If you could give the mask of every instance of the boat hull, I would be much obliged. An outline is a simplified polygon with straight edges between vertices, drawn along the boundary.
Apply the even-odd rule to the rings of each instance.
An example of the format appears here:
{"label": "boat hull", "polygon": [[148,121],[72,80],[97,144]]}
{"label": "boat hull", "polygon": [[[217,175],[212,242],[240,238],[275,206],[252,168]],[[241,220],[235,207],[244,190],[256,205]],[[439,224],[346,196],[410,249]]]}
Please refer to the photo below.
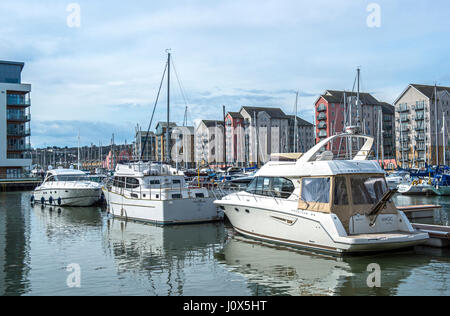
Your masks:
{"label": "boat hull", "polygon": [[223,220],[224,215],[214,204],[214,198],[196,198],[182,199],[162,200],[136,199],[128,198],[122,195],[109,191],[105,191],[105,196],[107,200],[109,213],[114,217],[127,220],[145,222],[162,225],[187,224],[209,222],[219,221]]}
{"label": "boat hull", "polygon": [[45,189],[37,189],[34,191],[33,198],[36,203],[40,203],[49,205],[62,206],[82,207],[86,207],[91,206],[97,203],[101,198],[101,188],[95,188],[97,189],[89,188],[73,189],[65,188],[61,189],[55,188],[47,188]]}
{"label": "boat hull", "polygon": [[[381,252],[413,247],[424,243],[429,238],[427,234],[420,233],[413,231],[392,231],[388,233],[358,234],[348,236],[338,218],[333,214],[326,214],[297,210],[279,208],[275,211],[270,209],[263,209],[255,206],[229,203],[230,201],[219,200],[214,203],[221,206],[236,231],[246,237],[289,246],[292,247],[336,254],[353,254],[369,252]],[[405,224],[407,220],[402,212],[398,215],[380,216],[376,226],[380,229],[389,229],[388,225],[394,224],[400,218]]]}

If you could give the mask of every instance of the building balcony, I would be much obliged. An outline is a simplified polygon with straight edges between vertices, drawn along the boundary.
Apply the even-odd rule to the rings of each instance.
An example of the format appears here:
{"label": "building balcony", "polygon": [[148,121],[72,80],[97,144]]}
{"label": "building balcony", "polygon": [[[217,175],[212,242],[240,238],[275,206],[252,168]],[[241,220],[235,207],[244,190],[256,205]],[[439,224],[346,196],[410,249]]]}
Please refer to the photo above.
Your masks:
{"label": "building balcony", "polygon": [[325,105],[323,104],[321,104],[317,109],[318,112],[325,112],[327,109]]}
{"label": "building balcony", "polygon": [[23,145],[14,145],[12,146],[8,145],[7,150],[7,151],[18,152],[28,151],[31,150],[31,145],[29,144],[25,144]]}
{"label": "building balcony", "polygon": [[20,122],[29,122],[31,119],[31,115],[29,114],[25,115],[21,115],[13,114],[8,113],[7,116],[7,121]]}
{"label": "building balcony", "polygon": [[399,113],[408,112],[411,110],[406,106],[402,106],[398,108],[397,111]]}
{"label": "building balcony", "polygon": [[318,137],[321,138],[326,138],[328,136],[326,131],[321,131],[320,133],[319,131]]}
{"label": "building balcony", "polygon": [[409,122],[410,120],[410,118],[406,116],[404,117],[403,117],[400,119],[402,123],[403,122]]}
{"label": "building balcony", "polygon": [[324,113],[320,113],[317,118],[318,118],[319,121],[324,120],[328,119],[327,118],[326,114]]}
{"label": "building balcony", "polygon": [[326,129],[327,128],[327,124],[326,123],[322,121],[322,122],[319,123],[318,128],[321,129]]}
{"label": "building balcony", "polygon": [[9,94],[7,97],[7,106],[25,107],[29,107],[31,105],[31,101],[29,97],[25,95],[21,95]]}
{"label": "building balcony", "polygon": [[417,105],[417,103],[414,107],[414,108],[416,111],[425,110],[425,105]]}
{"label": "building balcony", "polygon": [[423,126],[416,126],[415,129],[417,131],[424,131],[425,129],[425,127]]}
{"label": "building balcony", "polygon": [[406,133],[404,132],[409,132],[410,130],[410,128],[408,127],[404,127],[406,128],[402,128],[401,131],[401,132]]}
{"label": "building balcony", "polygon": [[7,136],[18,137],[26,137],[31,136],[31,130],[28,128],[27,128],[23,130],[7,130]]}

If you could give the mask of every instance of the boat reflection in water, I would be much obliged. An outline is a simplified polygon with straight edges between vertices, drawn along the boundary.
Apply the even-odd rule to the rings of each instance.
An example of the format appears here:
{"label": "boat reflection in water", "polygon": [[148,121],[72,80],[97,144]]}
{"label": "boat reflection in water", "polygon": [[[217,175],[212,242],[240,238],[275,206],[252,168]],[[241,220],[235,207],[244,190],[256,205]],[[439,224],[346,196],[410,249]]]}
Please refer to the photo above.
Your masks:
{"label": "boat reflection in water", "polygon": [[[209,295],[210,290],[202,285],[201,279],[209,280],[214,277],[214,254],[221,248],[226,237],[223,223],[217,223],[190,225],[164,226],[149,225],[112,219],[107,219],[104,241],[114,260],[119,277],[128,278],[132,275],[139,275],[141,283],[149,295],[162,295],[166,296],[179,295]],[[196,279],[197,283],[187,282],[188,277]],[[221,291],[219,286],[213,290]]]}
{"label": "boat reflection in water", "polygon": [[[291,295],[295,296],[324,295],[402,295],[398,291],[400,286],[410,277],[414,274],[414,270],[425,266],[430,263],[429,257],[422,255],[417,255],[412,252],[395,253],[356,257],[335,257],[303,251],[296,249],[280,247],[273,244],[258,241],[235,234],[225,246],[221,258],[231,271],[243,275],[248,281],[249,285],[254,291],[253,295]],[[381,266],[381,288],[368,288],[367,281],[373,270],[367,271],[369,265],[375,263]],[[414,254],[414,259],[410,256]]]}

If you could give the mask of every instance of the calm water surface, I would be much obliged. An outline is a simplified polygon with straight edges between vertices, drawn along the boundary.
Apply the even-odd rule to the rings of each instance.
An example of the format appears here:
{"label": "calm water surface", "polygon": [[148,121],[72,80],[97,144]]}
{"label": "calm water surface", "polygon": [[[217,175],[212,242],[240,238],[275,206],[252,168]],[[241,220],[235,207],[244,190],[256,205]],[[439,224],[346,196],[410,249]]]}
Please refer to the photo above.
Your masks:
{"label": "calm water surface", "polygon": [[[419,248],[411,251],[340,259],[261,243],[239,236],[225,223],[170,227],[165,228],[113,220],[98,208],[79,208],[43,209],[39,206],[31,207],[29,201],[30,193],[0,193],[0,295],[174,295],[210,296],[295,295],[450,295],[450,250]],[[450,198],[404,197],[396,197],[398,205],[406,205],[418,203],[443,205],[444,209],[436,213],[434,219],[421,221],[427,223],[449,224]],[[368,289],[366,281],[369,275],[367,268],[370,263],[378,263],[382,268],[381,289]],[[66,268],[71,264],[78,264],[81,269],[81,288],[68,288],[67,280],[71,273]]]}

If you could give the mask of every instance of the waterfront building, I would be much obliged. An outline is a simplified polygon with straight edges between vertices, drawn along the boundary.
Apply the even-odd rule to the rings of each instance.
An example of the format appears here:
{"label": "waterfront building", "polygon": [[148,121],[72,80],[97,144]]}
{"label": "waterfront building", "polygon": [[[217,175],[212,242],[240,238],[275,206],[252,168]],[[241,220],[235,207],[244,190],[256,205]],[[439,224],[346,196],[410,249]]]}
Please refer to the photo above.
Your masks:
{"label": "waterfront building", "polygon": [[[387,103],[379,101],[369,93],[360,93],[358,102],[357,93],[353,92],[331,90],[327,90],[315,101],[316,123],[316,143],[328,137],[344,132],[345,126],[359,126],[362,133],[371,136],[375,137],[375,144],[374,153],[381,159],[383,155],[387,159],[392,159],[392,145],[394,134],[393,110],[392,106]],[[339,142],[334,141],[328,147],[335,155],[344,156],[348,153],[346,142]],[[357,149],[355,142],[352,149],[353,154]],[[381,142],[381,130],[385,136]],[[380,144],[383,143],[383,148]]]}
{"label": "waterfront building", "polygon": [[198,125],[195,130],[195,162],[198,164],[222,164],[224,161],[224,151],[223,147],[224,143],[223,137],[224,133],[224,122],[216,120],[202,120]]}
{"label": "waterfront building", "polygon": [[173,144],[173,140],[169,138],[169,146],[167,146],[167,142],[166,140],[167,136],[166,131],[169,124],[169,135],[173,134],[172,133],[172,129],[178,125],[173,122],[168,123],[166,122],[159,122],[156,127],[155,138],[156,136],[155,143],[156,160],[162,162],[171,162],[171,153],[166,151],[171,149]]}
{"label": "waterfront building", "polygon": [[[268,162],[272,153],[305,152],[312,148],[315,144],[314,135],[314,125],[298,117],[287,115],[280,108],[266,107],[255,107],[243,106],[239,112],[228,112],[225,118],[226,144],[226,151],[227,163],[243,166],[251,166]],[[297,122],[297,128],[295,128],[295,122]],[[297,136],[294,135],[297,130]]]}
{"label": "waterfront building", "polygon": [[195,156],[195,128],[191,126],[181,126],[173,128],[172,133],[172,139],[174,142],[172,149],[172,158],[175,162],[176,166],[188,168],[194,168],[195,166],[194,160]]}
{"label": "waterfront building", "polygon": [[[401,167],[406,168],[424,168],[426,164],[448,164],[449,160],[449,156],[448,129],[450,125],[450,87],[425,85],[414,84],[410,84],[401,94],[394,103],[395,109],[395,119],[397,123],[396,134],[397,159]],[[444,156],[444,141],[446,150]]]}
{"label": "waterfront building", "polygon": [[154,132],[150,131],[151,132],[142,131],[141,126],[137,125],[136,129],[134,146],[133,155],[135,159],[141,159],[141,156],[143,161],[156,161],[156,136]]}
{"label": "waterfront building", "polygon": [[31,84],[22,84],[21,75],[24,67],[24,63],[18,62],[0,61],[0,120],[2,123],[0,125],[0,178],[22,178],[31,165],[30,152],[31,147],[30,142],[30,120],[31,122],[30,108],[31,104],[30,100]]}

